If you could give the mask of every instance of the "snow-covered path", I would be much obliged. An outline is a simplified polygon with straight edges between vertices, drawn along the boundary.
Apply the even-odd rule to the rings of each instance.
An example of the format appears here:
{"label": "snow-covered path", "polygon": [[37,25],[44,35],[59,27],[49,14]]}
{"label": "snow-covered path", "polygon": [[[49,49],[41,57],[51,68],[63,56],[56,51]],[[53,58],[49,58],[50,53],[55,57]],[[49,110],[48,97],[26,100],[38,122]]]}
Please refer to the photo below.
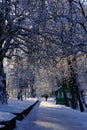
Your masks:
{"label": "snow-covered path", "polygon": [[55,105],[55,103],[50,100],[49,101],[45,102],[47,101],[42,101],[37,104],[36,105],[31,111],[25,118],[25,119],[21,121],[17,121],[17,128],[16,126],[15,130],[87,130],[87,113],[82,113],[76,110],[74,110],[70,108],[66,107],[62,105]]}

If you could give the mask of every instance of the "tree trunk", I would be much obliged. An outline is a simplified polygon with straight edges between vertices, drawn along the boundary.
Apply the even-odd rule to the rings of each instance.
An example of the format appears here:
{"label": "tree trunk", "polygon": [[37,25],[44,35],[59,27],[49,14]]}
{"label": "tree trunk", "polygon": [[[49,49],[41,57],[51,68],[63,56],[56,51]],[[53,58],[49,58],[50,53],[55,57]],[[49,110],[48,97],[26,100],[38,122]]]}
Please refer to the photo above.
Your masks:
{"label": "tree trunk", "polygon": [[65,101],[65,105],[68,106],[69,106],[69,101],[67,95],[66,88],[66,84],[64,82],[62,86],[64,99]]}
{"label": "tree trunk", "polygon": [[[85,111],[84,110],[83,104],[81,100],[80,92],[79,87],[77,84],[76,80],[77,80],[76,74],[71,61],[70,59],[67,59],[70,70],[71,79],[72,81],[72,85],[75,91],[76,97],[79,103],[80,109],[81,112]],[[75,60],[75,59],[74,58],[74,60]]]}
{"label": "tree trunk", "polygon": [[6,89],[6,74],[4,72],[3,64],[3,60],[1,58],[1,54],[0,57],[0,101],[3,105],[3,103],[7,103],[7,97],[6,94],[7,96]]}
{"label": "tree trunk", "polygon": [[77,100],[77,98],[75,88],[73,84],[72,78],[71,80],[70,78],[69,85],[69,89],[71,97],[71,107],[74,109],[76,109],[78,105]]}
{"label": "tree trunk", "polygon": [[30,96],[33,97],[34,96],[34,92],[33,85],[30,84]]}
{"label": "tree trunk", "polygon": [[74,85],[77,96],[78,102],[79,102],[80,110],[82,113],[84,111],[83,102],[82,104],[81,96],[78,86],[76,82],[76,75],[75,78],[74,82],[75,84]]}

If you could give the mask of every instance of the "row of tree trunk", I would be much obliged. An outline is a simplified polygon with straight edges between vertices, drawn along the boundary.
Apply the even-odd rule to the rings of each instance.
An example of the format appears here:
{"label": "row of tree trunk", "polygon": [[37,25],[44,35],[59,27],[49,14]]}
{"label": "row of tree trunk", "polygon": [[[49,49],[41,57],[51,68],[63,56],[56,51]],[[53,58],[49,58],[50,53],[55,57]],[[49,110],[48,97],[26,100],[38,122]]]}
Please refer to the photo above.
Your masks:
{"label": "row of tree trunk", "polygon": [[[84,105],[83,104],[81,92],[77,82],[77,75],[74,68],[70,59],[68,59],[68,63],[70,70],[70,76],[71,76],[69,80],[70,81],[64,81],[62,82],[63,94],[65,100],[65,104],[66,106],[70,106],[74,109],[78,109],[77,108],[79,104],[80,111],[83,112],[84,110]],[[68,99],[67,92],[71,93],[70,94],[71,100],[69,97]],[[68,83],[68,88],[67,86]]]}

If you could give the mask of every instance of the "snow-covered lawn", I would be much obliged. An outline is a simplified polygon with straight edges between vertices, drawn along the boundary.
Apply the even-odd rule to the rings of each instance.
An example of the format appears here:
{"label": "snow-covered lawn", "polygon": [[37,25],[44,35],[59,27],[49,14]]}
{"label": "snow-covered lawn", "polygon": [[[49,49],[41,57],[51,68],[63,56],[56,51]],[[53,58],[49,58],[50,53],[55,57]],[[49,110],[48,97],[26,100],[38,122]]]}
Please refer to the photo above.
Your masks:
{"label": "snow-covered lawn", "polygon": [[0,104],[0,128],[4,127],[4,125],[2,125],[2,121],[5,125],[5,122],[8,122],[15,118],[16,120],[16,115],[14,114],[20,114],[25,110],[34,104],[37,100],[36,98],[31,98],[33,99],[22,100],[24,101],[16,100],[10,100],[9,99],[8,104]]}
{"label": "snow-covered lawn", "polygon": [[2,104],[4,105],[0,104],[0,111],[5,112],[16,113],[20,113],[27,109],[27,108],[37,101],[37,98],[29,98],[31,99],[23,100],[24,101],[16,100],[8,100],[8,104]]}
{"label": "snow-covered lawn", "polygon": [[10,121],[12,119],[16,117],[16,116],[10,113],[6,112],[0,112],[0,122]]}
{"label": "snow-covered lawn", "polygon": [[[8,112],[0,112],[0,129],[4,128],[2,129],[4,130],[8,129],[6,128],[9,127],[9,129],[16,127],[15,126],[15,124],[16,120],[15,122],[16,116],[15,115]],[[9,125],[10,126],[8,126],[8,125]]]}

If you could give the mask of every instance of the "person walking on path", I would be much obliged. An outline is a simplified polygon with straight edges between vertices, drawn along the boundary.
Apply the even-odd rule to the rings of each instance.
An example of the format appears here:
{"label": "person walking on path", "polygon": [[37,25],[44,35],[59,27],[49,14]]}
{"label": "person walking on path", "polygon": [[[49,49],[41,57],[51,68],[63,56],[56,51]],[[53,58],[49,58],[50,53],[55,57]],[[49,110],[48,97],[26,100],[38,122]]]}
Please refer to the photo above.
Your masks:
{"label": "person walking on path", "polygon": [[46,102],[48,98],[48,97],[47,93],[45,96]]}

